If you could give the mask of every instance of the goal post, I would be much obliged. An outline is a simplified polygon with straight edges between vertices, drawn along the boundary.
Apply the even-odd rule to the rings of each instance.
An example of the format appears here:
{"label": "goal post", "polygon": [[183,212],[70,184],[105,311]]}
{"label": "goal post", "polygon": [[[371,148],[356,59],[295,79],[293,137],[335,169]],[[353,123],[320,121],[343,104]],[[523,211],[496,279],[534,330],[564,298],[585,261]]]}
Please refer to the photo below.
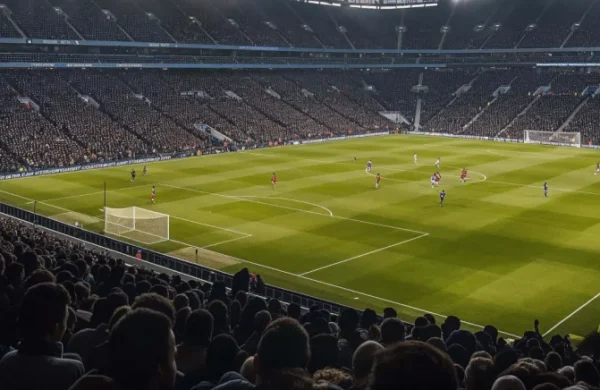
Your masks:
{"label": "goal post", "polygon": [[581,133],[577,132],[562,132],[546,131],[524,130],[524,143],[535,144],[553,145],[562,146],[581,147]]}
{"label": "goal post", "polygon": [[105,233],[124,237],[129,239],[147,244],[153,244],[170,240],[169,223],[169,215],[156,212],[138,207],[116,208],[112,208],[104,207],[105,219]]}

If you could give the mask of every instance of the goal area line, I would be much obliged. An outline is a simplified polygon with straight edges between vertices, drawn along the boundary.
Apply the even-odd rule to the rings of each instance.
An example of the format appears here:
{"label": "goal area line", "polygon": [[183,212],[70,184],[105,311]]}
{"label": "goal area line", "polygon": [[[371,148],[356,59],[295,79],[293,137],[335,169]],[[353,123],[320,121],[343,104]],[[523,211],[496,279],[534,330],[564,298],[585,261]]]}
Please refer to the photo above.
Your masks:
{"label": "goal area line", "polygon": [[[170,241],[170,238],[159,236],[151,233],[130,228],[130,227],[122,225],[115,223],[105,221],[105,229],[104,233],[113,236],[122,237],[138,242],[151,245],[156,244],[163,242]],[[117,229],[118,232],[113,231],[107,232],[106,229],[106,225],[112,225],[117,228],[121,228],[124,230]],[[154,237],[157,239],[151,240],[144,239],[145,236]]]}

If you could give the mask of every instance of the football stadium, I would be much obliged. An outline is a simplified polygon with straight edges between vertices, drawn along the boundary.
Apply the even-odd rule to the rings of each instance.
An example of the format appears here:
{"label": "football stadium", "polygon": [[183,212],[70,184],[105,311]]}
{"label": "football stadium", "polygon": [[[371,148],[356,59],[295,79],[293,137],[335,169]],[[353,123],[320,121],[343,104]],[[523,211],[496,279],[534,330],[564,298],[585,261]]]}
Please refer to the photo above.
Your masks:
{"label": "football stadium", "polygon": [[338,389],[595,390],[600,388],[600,88],[600,0],[3,0],[0,11],[0,389],[85,389],[172,390],[249,388],[280,389]]}

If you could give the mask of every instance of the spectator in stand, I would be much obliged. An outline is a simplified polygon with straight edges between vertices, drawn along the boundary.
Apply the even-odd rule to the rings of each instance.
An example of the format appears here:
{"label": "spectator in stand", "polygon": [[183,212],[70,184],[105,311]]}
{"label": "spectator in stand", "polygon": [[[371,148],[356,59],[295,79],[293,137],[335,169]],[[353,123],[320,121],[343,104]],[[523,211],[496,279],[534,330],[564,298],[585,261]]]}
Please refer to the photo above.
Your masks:
{"label": "spectator in stand", "polygon": [[522,381],[518,378],[512,375],[506,375],[498,378],[494,383],[491,390],[526,390],[525,386]]}
{"label": "spectator in stand", "polygon": [[166,298],[157,294],[153,293],[147,293],[141,295],[136,298],[132,306],[133,310],[142,308],[152,310],[163,314],[167,316],[173,325],[175,321],[175,311],[172,303]]}
{"label": "spectator in stand", "polygon": [[91,320],[91,325],[96,328],[83,329],[75,334],[71,339],[66,349],[67,352],[78,354],[86,367],[90,367],[89,360],[95,348],[108,340],[108,335],[109,323],[115,311],[120,307],[128,305],[128,297],[123,293],[115,292],[108,295],[108,297],[97,300],[94,304],[93,314]]}
{"label": "spectator in stand", "polygon": [[[239,372],[243,362],[248,356],[247,354],[240,355],[240,350],[235,340],[232,336],[225,334],[221,334],[213,338],[207,350],[206,371],[206,375],[203,380],[216,385],[225,374],[229,372]],[[244,356],[244,360],[240,362],[240,356]]]}
{"label": "spectator in stand", "polygon": [[[101,344],[97,345],[91,353],[88,361],[88,365],[85,369],[89,372],[93,370],[97,370],[100,372],[107,372],[109,365],[109,342],[108,339]],[[109,335],[119,320],[133,310],[128,306],[120,306],[111,317],[108,326]]]}
{"label": "spectator in stand", "polygon": [[70,302],[69,294],[63,286],[52,283],[43,283],[32,287],[27,291],[20,306],[18,324],[22,338],[17,350],[7,353],[0,361],[0,384],[3,390],[22,389],[47,389],[66,390],[84,374],[84,367],[81,361],[64,357],[62,343],[60,343],[67,326],[68,306]]}
{"label": "spectator in stand", "polygon": [[387,318],[382,322],[381,327],[381,341],[382,345],[388,347],[398,342],[404,341],[406,332],[404,324],[399,319],[391,317],[393,318]]}
{"label": "spectator in stand", "polygon": [[370,374],[377,354],[385,348],[382,345],[374,341],[367,341],[357,348],[354,354],[352,362],[352,367],[354,374],[354,385],[353,390],[363,390],[367,388]]}
{"label": "spectator in stand", "polygon": [[206,370],[207,350],[210,344],[213,333],[213,317],[207,310],[199,309],[192,312],[187,319],[185,324],[184,339],[182,344],[178,345],[177,350],[176,358],[178,370],[184,374],[185,376],[180,388],[188,389],[199,383],[201,380],[207,376]]}
{"label": "spectator in stand", "polygon": [[262,310],[255,314],[253,322],[254,327],[254,331],[245,343],[241,348],[251,356],[255,354],[260,340],[265,330],[269,324],[272,320],[271,314],[267,310]]}
{"label": "spectator in stand", "polygon": [[480,358],[473,358],[469,363],[465,371],[465,390],[491,390],[496,376],[495,369],[492,359]]}
{"label": "spectator in stand", "polygon": [[74,386],[72,390],[86,390],[91,388],[106,389],[124,388],[129,390],[158,389],[170,390],[174,388],[176,375],[176,367],[175,358],[176,348],[174,335],[171,329],[172,323],[166,315],[152,310],[144,309],[137,309],[127,314],[119,320],[111,332],[109,340],[109,364],[106,375],[90,375],[83,378]]}
{"label": "spectator in stand", "polygon": [[600,375],[592,360],[584,359],[579,361],[574,365],[575,375],[575,382],[584,386],[589,387],[600,387]]}
{"label": "spectator in stand", "polygon": [[314,375],[317,371],[332,368],[341,368],[340,362],[338,345],[338,341],[336,337],[329,334],[322,333],[314,336],[310,339],[311,357],[309,361],[308,368],[309,373]]}
{"label": "spectator in stand", "polygon": [[213,333],[213,337],[214,337],[220,334],[230,334],[230,329],[227,314],[227,306],[223,302],[219,300],[215,300],[209,304],[208,310],[213,317],[214,324]]}
{"label": "spectator in stand", "polygon": [[415,341],[407,341],[396,345],[378,353],[373,369],[369,389],[374,390],[399,389],[423,389],[456,390],[458,386],[458,380],[454,365],[447,355],[427,344]]}
{"label": "spectator in stand", "polygon": [[308,334],[298,322],[291,319],[284,318],[272,322],[267,328],[259,344],[254,362],[257,374],[256,385],[265,389],[300,388],[307,388],[301,384],[312,384],[312,379],[306,370],[310,355],[310,351]]}

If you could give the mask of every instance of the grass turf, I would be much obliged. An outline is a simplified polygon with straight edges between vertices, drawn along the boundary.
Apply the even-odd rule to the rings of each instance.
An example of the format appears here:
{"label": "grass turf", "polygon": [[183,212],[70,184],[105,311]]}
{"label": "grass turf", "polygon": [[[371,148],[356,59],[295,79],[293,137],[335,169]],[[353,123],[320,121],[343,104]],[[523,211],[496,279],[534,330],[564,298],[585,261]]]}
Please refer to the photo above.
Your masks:
{"label": "grass turf", "polygon": [[[107,183],[108,207],[136,206],[171,215],[170,232],[172,240],[149,247],[195,262],[194,247],[202,248],[199,262],[233,273],[245,265],[272,284],[360,308],[394,306],[407,321],[427,311],[442,315],[455,314],[475,328],[479,325],[494,324],[506,333],[520,334],[531,327],[534,318],[540,319],[542,332],[549,330],[598,293],[600,276],[600,176],[592,175],[599,156],[597,151],[414,136],[390,136],[323,144],[258,150],[149,164],[147,176],[141,176],[142,166],[136,166],[138,177],[133,184],[128,178],[131,166],[0,182],[0,201],[31,209],[34,198],[39,212],[70,223],[77,219],[89,229],[102,230],[103,182]],[[598,302],[594,300],[557,327],[553,332],[584,334],[599,327]],[[441,157],[441,188],[448,192],[444,209],[439,207],[438,189],[432,189],[429,183],[436,157]],[[372,158],[374,172],[382,175],[382,188],[375,190],[375,178],[365,173],[365,163]],[[470,168],[468,184],[459,182],[460,168]],[[280,181],[276,192],[270,186],[270,173],[276,172]],[[157,186],[157,204],[150,204],[150,186]],[[541,186],[546,180],[550,186],[549,199],[544,198]],[[413,164],[412,154],[418,153],[419,165]]]}

